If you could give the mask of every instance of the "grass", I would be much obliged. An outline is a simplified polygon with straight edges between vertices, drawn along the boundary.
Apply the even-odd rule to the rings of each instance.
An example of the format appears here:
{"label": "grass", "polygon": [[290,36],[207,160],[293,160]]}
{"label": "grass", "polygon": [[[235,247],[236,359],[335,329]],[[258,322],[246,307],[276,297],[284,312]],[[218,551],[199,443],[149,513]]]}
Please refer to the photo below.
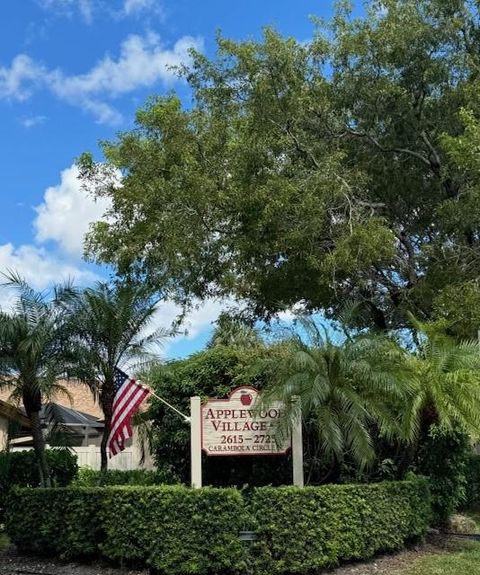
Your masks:
{"label": "grass", "polygon": [[6,534],[1,531],[0,532],[0,553],[1,553],[6,550],[9,545],[9,540]]}
{"label": "grass", "polygon": [[418,559],[410,566],[394,575],[480,575],[480,543],[474,542],[464,542],[455,546],[457,550],[428,555]]}

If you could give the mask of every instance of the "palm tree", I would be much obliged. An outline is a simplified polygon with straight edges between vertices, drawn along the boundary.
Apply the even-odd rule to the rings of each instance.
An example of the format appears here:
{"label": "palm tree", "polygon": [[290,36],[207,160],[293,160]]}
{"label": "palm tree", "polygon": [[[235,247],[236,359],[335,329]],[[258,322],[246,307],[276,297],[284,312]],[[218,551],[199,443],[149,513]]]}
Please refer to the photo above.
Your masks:
{"label": "palm tree", "polygon": [[302,418],[314,425],[323,454],[338,462],[347,454],[362,467],[372,462],[375,455],[373,444],[372,431],[375,427],[384,438],[391,439],[401,435],[398,407],[412,398],[415,390],[406,358],[406,353],[394,342],[383,336],[362,335],[348,339],[341,344],[334,344],[326,331],[323,335],[311,319],[303,318],[300,322],[303,334],[295,336],[285,347],[284,360],[271,367],[272,383],[263,395],[262,401],[266,403],[276,400],[282,401],[285,407],[285,416],[278,433],[288,431],[297,414],[293,397],[299,397]]}
{"label": "palm tree", "polygon": [[222,312],[216,322],[216,326],[212,335],[207,345],[208,349],[219,345],[244,349],[249,349],[259,347],[263,343],[256,329],[247,323],[224,312]]}
{"label": "palm tree", "polygon": [[49,472],[45,456],[45,443],[40,416],[43,400],[51,398],[59,392],[69,393],[58,383],[59,378],[65,375],[72,356],[72,350],[68,335],[68,306],[77,293],[70,283],[54,287],[51,292],[40,292],[33,290],[16,272],[4,276],[6,280],[4,287],[15,290],[18,294],[11,311],[0,311],[0,388],[8,389],[11,393],[10,397],[13,402],[22,403],[30,421],[34,448],[38,465],[41,484],[45,486],[50,484]]}
{"label": "palm tree", "polygon": [[416,350],[410,357],[411,368],[415,375],[416,393],[403,411],[403,423],[406,434],[411,436],[426,435],[431,425],[439,422],[446,428],[454,429],[460,426],[472,437],[478,438],[480,434],[480,355],[479,342],[472,340],[459,341],[445,333],[442,323],[422,323],[411,316],[411,321],[416,333],[418,344]]}
{"label": "palm tree", "polygon": [[98,397],[104,416],[104,430],[101,445],[101,469],[104,473],[108,468],[107,443],[110,432],[114,394],[115,372],[117,368],[130,370],[155,358],[154,346],[170,334],[163,329],[158,329],[149,334],[145,331],[152,321],[158,300],[147,287],[132,284],[118,285],[110,285],[104,282],[98,282],[95,286],[85,289],[74,303],[72,318],[72,331],[83,349],[78,357],[75,374],[79,379],[87,383]]}

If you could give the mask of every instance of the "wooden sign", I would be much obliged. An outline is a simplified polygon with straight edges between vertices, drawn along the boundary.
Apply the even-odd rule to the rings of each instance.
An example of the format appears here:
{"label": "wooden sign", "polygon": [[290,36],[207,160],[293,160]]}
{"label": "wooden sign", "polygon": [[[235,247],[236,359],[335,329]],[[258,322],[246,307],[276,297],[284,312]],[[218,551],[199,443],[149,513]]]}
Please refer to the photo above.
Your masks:
{"label": "wooden sign", "polygon": [[284,454],[291,446],[291,439],[279,440],[276,433],[276,427],[282,414],[282,403],[276,402],[265,408],[256,406],[258,392],[254,387],[245,386],[234,389],[227,399],[210,399],[202,405],[201,414],[201,445],[204,452],[211,456],[263,455],[277,455]]}

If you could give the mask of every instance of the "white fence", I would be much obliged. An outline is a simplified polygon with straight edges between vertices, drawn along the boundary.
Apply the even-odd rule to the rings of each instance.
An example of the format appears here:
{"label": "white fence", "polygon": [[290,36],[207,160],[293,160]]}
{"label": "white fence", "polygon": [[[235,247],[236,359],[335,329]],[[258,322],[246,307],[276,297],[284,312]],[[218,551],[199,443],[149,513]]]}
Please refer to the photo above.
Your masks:
{"label": "white fence", "polygon": [[[151,464],[140,465],[140,453],[136,446],[126,447],[121,453],[109,459],[108,465],[109,469],[128,470],[142,468],[151,468]],[[87,466],[93,469],[100,469],[101,458],[99,446],[90,445],[83,447],[69,447],[77,455],[78,461],[78,465],[82,467]],[[21,451],[33,449],[29,447],[19,447],[11,446],[12,451]]]}

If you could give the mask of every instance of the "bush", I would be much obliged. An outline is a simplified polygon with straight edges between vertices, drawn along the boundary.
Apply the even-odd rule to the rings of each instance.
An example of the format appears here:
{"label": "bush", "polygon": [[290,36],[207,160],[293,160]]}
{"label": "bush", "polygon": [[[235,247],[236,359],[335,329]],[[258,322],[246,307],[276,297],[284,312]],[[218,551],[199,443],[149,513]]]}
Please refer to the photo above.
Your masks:
{"label": "bush", "polygon": [[10,495],[7,513],[6,529],[11,539],[21,552],[32,553],[43,555],[53,555],[63,558],[83,558],[96,555],[98,551],[98,542],[101,538],[100,511],[104,493],[101,489],[71,488],[35,489],[14,489]]}
{"label": "bush", "polygon": [[233,573],[242,572],[245,566],[245,551],[237,535],[245,524],[243,499],[239,490],[207,488],[198,490],[177,486],[158,488],[117,488],[107,490],[102,510],[105,535],[101,553],[110,560],[141,563],[147,561],[155,570],[170,575],[216,573]]}
{"label": "bush", "polygon": [[[362,485],[311,487],[302,489],[293,487],[278,488],[270,487],[256,489],[246,495],[235,489],[206,488],[197,490],[179,486],[147,487],[114,487],[14,490],[8,511],[7,532],[21,551],[50,554],[71,558],[96,555],[117,563],[127,563],[150,567],[164,575],[177,575],[221,573],[225,575],[246,572],[249,568],[259,575],[310,572],[348,560],[369,558],[375,553],[399,548],[407,541],[421,537],[425,532],[430,518],[430,499],[427,481],[419,479],[409,481]],[[258,534],[258,540],[249,547],[239,542],[239,531],[254,528]]]}
{"label": "bush", "polygon": [[302,488],[291,487],[277,488],[266,487],[255,490],[252,502],[253,511],[256,517],[259,537],[252,550],[256,565],[255,573],[269,574],[292,573],[308,573],[346,561],[368,559],[378,552],[399,549],[408,541],[423,537],[428,527],[430,518],[430,498],[427,480],[415,479],[409,481],[380,483],[368,485],[336,485]]}
{"label": "bush", "polygon": [[430,428],[427,438],[419,451],[419,460],[418,471],[429,478],[432,497],[432,504],[434,515],[434,522],[441,526],[446,525],[450,516],[465,504],[466,492],[466,472],[467,462],[471,453],[471,447],[468,435],[461,429],[448,429],[438,424],[434,424]]}
{"label": "bush", "polygon": [[[0,452],[0,522],[2,517],[9,491],[15,486],[28,487],[38,487],[40,483],[38,468],[34,452],[32,449],[27,451]],[[46,451],[46,457],[50,471],[50,475],[53,485],[61,487],[69,485],[76,475],[78,470],[77,457],[67,449],[50,449]]]}
{"label": "bush", "polygon": [[[154,366],[145,377],[160,397],[168,397],[170,402],[184,413],[189,414],[191,396],[199,396],[203,399],[210,397],[225,397],[235,388],[242,385],[251,385],[260,390],[270,378],[266,366],[266,358],[273,359],[280,351],[275,347],[244,350],[230,347],[218,346],[195,354],[185,359],[174,360],[165,365]],[[219,486],[241,486],[247,483],[253,486],[269,484],[278,485],[292,482],[290,454],[271,458],[245,457],[202,457],[204,484]],[[188,484],[190,476],[190,428],[177,414],[153,397],[149,411],[152,419],[153,443],[153,452],[158,469],[172,470],[182,483]]]}
{"label": "bush", "polygon": [[175,477],[164,470],[146,470],[142,469],[124,470],[107,470],[107,472],[102,474],[99,470],[96,470],[86,467],[79,468],[77,476],[72,485],[78,487],[93,487],[109,485],[113,486],[128,485],[146,486],[151,485],[176,484],[177,482]]}
{"label": "bush", "polygon": [[480,508],[480,455],[471,453],[467,460],[465,476],[466,474],[466,488],[465,507],[477,509]]}

